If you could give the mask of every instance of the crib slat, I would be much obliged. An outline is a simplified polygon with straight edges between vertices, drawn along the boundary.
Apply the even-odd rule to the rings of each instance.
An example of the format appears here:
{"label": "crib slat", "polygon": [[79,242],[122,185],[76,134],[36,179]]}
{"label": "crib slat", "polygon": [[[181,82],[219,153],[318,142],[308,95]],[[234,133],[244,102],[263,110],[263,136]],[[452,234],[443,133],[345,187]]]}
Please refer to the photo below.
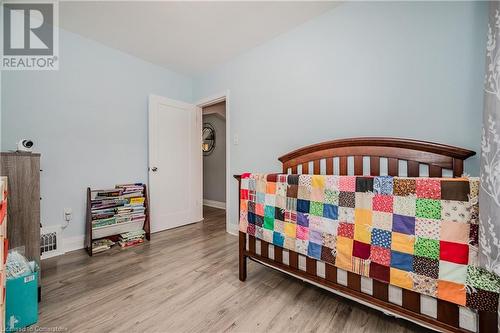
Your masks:
{"label": "crib slat", "polygon": [[312,258],[308,257],[306,257],[306,272],[309,274],[316,276],[317,272],[317,267],[316,260]]}
{"label": "crib slat", "polygon": [[348,270],[347,275],[347,284],[349,288],[357,291],[361,291],[361,276],[355,273],[349,272]]}
{"label": "crib slat", "polygon": [[319,175],[321,173],[320,166],[320,160],[314,160],[313,165],[313,173],[317,175]]}
{"label": "crib slat", "polygon": [[331,282],[337,283],[337,268],[334,266],[327,263],[325,263],[325,279]]}
{"label": "crib slat", "polygon": [[280,263],[284,262],[283,261],[283,248],[279,247],[280,246],[275,246],[274,251],[274,260]]}
{"label": "crib slat", "polygon": [[402,306],[405,308],[417,313],[420,313],[420,294],[416,292],[405,289],[403,289],[402,292]]}
{"label": "crib slat", "polygon": [[442,168],[437,166],[431,165],[429,165],[429,176],[432,177],[442,177]]}
{"label": "crib slat", "polygon": [[370,156],[370,175],[373,176],[379,176],[380,174],[380,158],[377,156]]}
{"label": "crib slat", "polygon": [[388,158],[388,175],[391,176],[398,176],[399,174],[398,172],[399,164],[398,160],[394,158]]}
{"label": "crib slat", "polygon": [[495,312],[478,311],[479,315],[479,324],[478,322],[479,329],[479,333],[493,333],[497,332],[498,322],[498,314]]}
{"label": "crib slat", "polygon": [[339,174],[342,175],[347,175],[348,168],[347,167],[347,156],[341,156],[339,159],[339,166],[340,170]]}
{"label": "crib slat", "polygon": [[373,284],[373,288],[372,286],[373,292],[373,296],[378,299],[385,301],[388,301],[389,291],[388,284],[374,279],[372,280]]}
{"label": "crib slat", "polygon": [[249,236],[249,252],[255,254],[256,252],[256,238],[254,236],[250,235]]}
{"label": "crib slat", "polygon": [[440,321],[448,324],[455,327],[459,327],[459,309],[458,305],[439,299],[437,299],[437,319]]}
{"label": "crib slat", "polygon": [[419,177],[419,163],[415,161],[408,161],[407,166],[407,170],[409,178],[410,177]]}
{"label": "crib slat", "polygon": [[297,165],[295,165],[291,167],[291,173],[293,174],[297,174]]}
{"label": "crib slat", "polygon": [[265,258],[269,258],[269,243],[263,240],[261,240],[261,256]]}
{"label": "crib slat", "polygon": [[363,156],[354,156],[354,174],[359,176],[363,175]]}
{"label": "crib slat", "polygon": [[329,175],[333,175],[334,171],[333,158],[327,158],[326,161],[326,174]]}
{"label": "crib slat", "polygon": [[300,173],[304,174],[308,174],[309,172],[309,164],[307,161],[306,163],[302,163],[302,172]]}
{"label": "crib slat", "polygon": [[293,268],[298,269],[298,253],[290,250],[289,253],[289,266]]}

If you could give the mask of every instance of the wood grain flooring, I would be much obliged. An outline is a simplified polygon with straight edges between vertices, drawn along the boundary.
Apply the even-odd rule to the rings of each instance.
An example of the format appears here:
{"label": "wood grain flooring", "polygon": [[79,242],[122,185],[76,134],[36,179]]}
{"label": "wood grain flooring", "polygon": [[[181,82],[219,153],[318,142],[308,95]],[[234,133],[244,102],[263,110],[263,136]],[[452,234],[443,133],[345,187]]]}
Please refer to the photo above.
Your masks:
{"label": "wood grain flooring", "polygon": [[38,325],[42,327],[61,327],[73,332],[300,332],[426,332],[421,328],[403,320],[393,318],[256,263],[249,261],[247,282],[238,281],[238,237],[225,233],[225,214],[223,210],[205,207],[205,221],[152,235],[152,241],[138,247],[124,250],[117,249],[91,257],[81,250],[43,261],[42,301],[40,305],[40,319]]}

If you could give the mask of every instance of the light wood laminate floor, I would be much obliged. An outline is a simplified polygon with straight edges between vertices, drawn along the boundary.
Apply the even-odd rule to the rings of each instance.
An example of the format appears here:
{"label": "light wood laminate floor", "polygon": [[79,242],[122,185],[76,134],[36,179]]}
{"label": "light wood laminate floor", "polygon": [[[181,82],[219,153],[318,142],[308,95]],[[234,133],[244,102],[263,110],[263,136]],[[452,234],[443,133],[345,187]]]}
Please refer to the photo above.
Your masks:
{"label": "light wood laminate floor", "polygon": [[205,221],[152,235],[152,241],[138,247],[125,250],[116,249],[90,258],[82,249],[42,262],[42,297],[39,326],[46,327],[63,327],[72,332],[259,332],[263,331],[280,332],[421,332],[425,330],[411,323],[383,315],[379,312],[340,297],[271,269],[250,261],[247,282],[239,282],[238,277],[237,237],[225,233],[225,211],[205,207]]}

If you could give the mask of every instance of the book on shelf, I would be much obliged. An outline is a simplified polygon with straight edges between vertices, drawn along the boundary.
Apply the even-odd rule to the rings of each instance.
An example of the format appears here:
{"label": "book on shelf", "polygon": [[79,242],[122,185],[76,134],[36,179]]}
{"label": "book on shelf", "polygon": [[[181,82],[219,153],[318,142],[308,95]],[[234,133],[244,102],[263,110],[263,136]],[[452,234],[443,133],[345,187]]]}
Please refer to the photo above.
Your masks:
{"label": "book on shelf", "polygon": [[[118,244],[122,247],[130,247],[144,242],[145,237],[144,224],[146,220],[146,200],[144,190],[144,185],[139,183],[125,184],[116,185],[114,189],[88,191],[90,191],[90,228],[96,232],[95,237],[100,239],[92,241],[92,253],[96,253],[104,251],[112,247],[118,238]],[[122,232],[127,229],[129,232]],[[112,239],[108,239],[105,237],[111,237]]]}

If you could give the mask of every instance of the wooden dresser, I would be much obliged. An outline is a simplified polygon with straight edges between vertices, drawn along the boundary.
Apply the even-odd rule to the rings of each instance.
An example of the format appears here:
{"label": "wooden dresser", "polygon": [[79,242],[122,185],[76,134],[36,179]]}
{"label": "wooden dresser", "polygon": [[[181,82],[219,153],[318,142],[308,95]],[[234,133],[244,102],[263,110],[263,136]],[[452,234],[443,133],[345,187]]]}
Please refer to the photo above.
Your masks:
{"label": "wooden dresser", "polygon": [[8,179],[9,197],[8,210],[7,214],[9,223],[9,227],[7,231],[7,237],[9,240],[9,248],[13,248],[21,246],[25,246],[25,255],[30,261],[34,260],[40,265],[40,159],[40,154],[32,153],[2,152],[0,155],[0,176],[6,176]]}

